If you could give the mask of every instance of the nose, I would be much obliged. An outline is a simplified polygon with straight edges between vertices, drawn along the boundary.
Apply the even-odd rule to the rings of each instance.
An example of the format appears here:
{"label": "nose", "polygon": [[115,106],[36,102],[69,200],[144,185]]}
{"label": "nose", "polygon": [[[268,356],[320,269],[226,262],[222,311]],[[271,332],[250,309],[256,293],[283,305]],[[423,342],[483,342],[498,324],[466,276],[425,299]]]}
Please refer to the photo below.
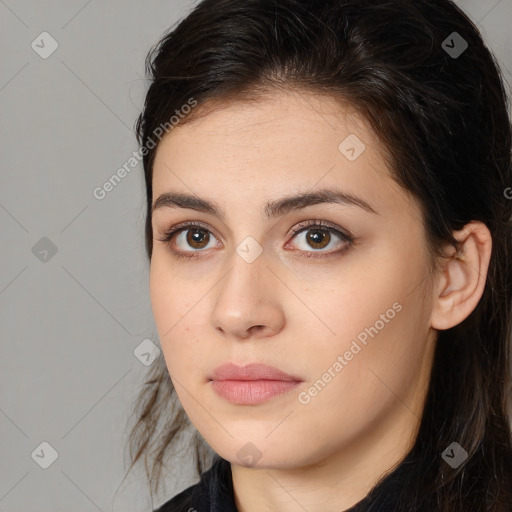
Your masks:
{"label": "nose", "polygon": [[226,338],[241,340],[253,337],[258,338],[265,338],[276,334],[281,331],[285,323],[285,316],[276,288],[280,281],[268,267],[262,255],[250,264],[236,254],[233,255],[231,268],[219,284],[218,291],[211,316],[211,324],[215,331]]}

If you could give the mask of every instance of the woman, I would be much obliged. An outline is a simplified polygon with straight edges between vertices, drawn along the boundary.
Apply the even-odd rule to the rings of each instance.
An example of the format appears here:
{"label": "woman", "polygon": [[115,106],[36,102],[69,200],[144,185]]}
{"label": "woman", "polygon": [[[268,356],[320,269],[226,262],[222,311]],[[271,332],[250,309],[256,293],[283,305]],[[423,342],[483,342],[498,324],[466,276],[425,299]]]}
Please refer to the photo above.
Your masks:
{"label": "woman", "polygon": [[[149,481],[158,486],[165,457],[192,424],[200,482],[167,501],[158,510],[274,511],[512,511],[512,452],[509,413],[512,292],[511,137],[507,100],[498,66],[472,22],[450,0],[203,0],[148,54],[147,67],[152,82],[136,127],[144,158],[147,197],[146,248],[150,263],[151,302],[163,354],[153,365],[134,412],[137,420],[131,433],[132,466],[142,455],[154,458]],[[213,465],[205,472],[207,456]]]}

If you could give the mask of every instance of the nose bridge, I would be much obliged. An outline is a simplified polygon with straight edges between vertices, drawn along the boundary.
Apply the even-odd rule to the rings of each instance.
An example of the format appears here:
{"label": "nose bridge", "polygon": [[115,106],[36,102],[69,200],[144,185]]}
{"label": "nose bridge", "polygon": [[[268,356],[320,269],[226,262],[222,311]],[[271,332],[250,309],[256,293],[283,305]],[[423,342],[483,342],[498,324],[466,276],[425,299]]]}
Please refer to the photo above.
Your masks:
{"label": "nose bridge", "polygon": [[244,220],[239,217],[237,224],[237,228],[233,230],[233,243],[228,252],[227,265],[231,270],[226,277],[229,282],[228,286],[238,288],[235,293],[239,293],[238,287],[247,283],[249,287],[253,282],[256,283],[263,278],[265,274],[269,272],[266,266],[268,259],[268,255],[263,246],[257,238],[258,234],[254,233],[254,228],[250,226],[257,225],[257,218],[249,218]]}
{"label": "nose bridge", "polygon": [[230,256],[228,263],[230,270],[226,276],[223,285],[221,285],[221,297],[218,298],[231,307],[238,304],[241,307],[251,307],[253,310],[257,304],[266,300],[265,296],[268,292],[265,286],[267,282],[269,271],[266,266],[266,259],[261,251],[255,258],[255,248],[251,246],[251,241],[243,241],[236,248]]}
{"label": "nose bridge", "polygon": [[228,259],[229,270],[220,284],[219,291],[213,308],[211,322],[214,329],[238,338],[246,338],[251,331],[251,327],[258,327],[259,335],[264,336],[279,330],[284,318],[283,312],[278,302],[272,273],[267,267],[267,260],[261,246],[255,240],[244,239],[235,249]]}

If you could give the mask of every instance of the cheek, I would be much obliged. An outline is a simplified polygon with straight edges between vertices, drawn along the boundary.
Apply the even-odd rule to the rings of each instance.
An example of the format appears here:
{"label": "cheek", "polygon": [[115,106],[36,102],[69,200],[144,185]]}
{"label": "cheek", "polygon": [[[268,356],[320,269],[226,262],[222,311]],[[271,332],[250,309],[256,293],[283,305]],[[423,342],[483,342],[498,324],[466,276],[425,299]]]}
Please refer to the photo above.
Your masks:
{"label": "cheek", "polygon": [[[316,315],[310,314],[306,329],[309,333],[304,336],[305,342],[299,350],[303,358],[313,361],[316,373],[321,373],[334,364],[338,356],[347,354],[348,365],[343,370],[348,387],[358,389],[381,387],[370,370],[395,383],[411,378],[422,357],[424,348],[423,342],[428,330],[428,306],[422,298],[423,277],[427,271],[421,252],[421,246],[412,255],[410,249],[398,254],[391,243],[386,250],[368,251],[365,256],[346,261],[337,277],[326,286],[316,288],[308,286],[307,297],[310,308]],[[311,343],[316,347],[311,353]]]}
{"label": "cheek", "polygon": [[193,292],[197,295],[201,294],[199,282],[192,286],[188,280],[183,275],[183,270],[172,264],[169,256],[163,247],[158,247],[154,249],[150,267],[149,280],[149,287],[151,304],[157,326],[160,330],[164,330],[164,333],[173,327],[180,319],[185,317],[198,299],[191,293]]}
{"label": "cheek", "polygon": [[390,317],[394,319],[396,311],[403,302],[408,299],[407,294],[413,289],[412,285],[420,272],[419,267],[420,263],[416,263],[417,269],[411,269],[400,255],[388,255],[381,251],[368,251],[364,254],[360,253],[344,260],[328,281],[325,279],[316,287],[309,284],[300,295],[304,297],[311,311],[309,323],[315,325],[323,335],[328,345],[338,340],[350,340],[377,322],[381,326],[381,315],[384,315],[384,321]]}
{"label": "cheek", "polygon": [[[149,277],[149,286],[151,306],[157,327],[161,336],[164,326],[164,319],[167,323],[167,329],[172,328],[172,317],[175,311],[175,304],[173,304],[174,290],[176,285],[171,277],[172,274],[166,268],[159,254],[159,250],[155,248],[153,252]],[[161,338],[162,343],[165,340]]]}
{"label": "cheek", "polygon": [[166,258],[154,251],[150,269],[150,297],[152,310],[164,356],[170,374],[181,380],[188,379],[198,371],[202,353],[201,346],[201,337],[199,333],[199,322],[207,317],[204,308],[205,301],[201,301],[208,289],[201,290],[199,282],[191,287],[190,281],[177,275],[175,269],[170,269]]}
{"label": "cheek", "polygon": [[[334,414],[342,420],[346,413],[367,422],[367,415],[377,415],[400,400],[408,408],[414,408],[413,401],[427,351],[426,336],[428,329],[428,316],[422,314],[420,301],[410,297],[405,301],[403,297],[394,303],[399,308],[386,310],[387,302],[383,302],[383,307],[373,309],[371,315],[366,314],[365,318],[355,318],[349,332],[339,337],[335,349],[330,351],[330,356],[322,362],[322,371],[333,365],[340,354],[343,358],[343,368],[334,380],[334,384],[322,398],[324,407],[320,407],[319,414],[329,415],[328,411],[338,411]],[[384,319],[379,318],[380,312],[384,313]]]}

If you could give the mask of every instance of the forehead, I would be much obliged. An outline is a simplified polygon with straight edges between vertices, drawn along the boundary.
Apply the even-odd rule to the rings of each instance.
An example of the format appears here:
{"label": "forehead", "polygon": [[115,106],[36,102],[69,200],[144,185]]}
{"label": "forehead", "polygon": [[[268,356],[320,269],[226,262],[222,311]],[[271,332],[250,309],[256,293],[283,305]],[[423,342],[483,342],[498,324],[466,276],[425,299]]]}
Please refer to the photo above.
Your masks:
{"label": "forehead", "polygon": [[[250,141],[257,131],[259,138],[254,143],[261,142],[267,133],[271,140],[279,133],[279,140],[291,143],[306,136],[314,137],[319,132],[336,132],[338,137],[349,131],[358,133],[370,143],[375,144],[377,140],[366,122],[357,112],[352,104],[325,94],[283,90],[276,90],[271,94],[261,95],[248,99],[223,101],[219,99],[210,100],[199,106],[195,107],[182,123],[178,122],[163,139],[156,150],[157,156],[167,139],[178,139],[192,143],[191,137],[200,137],[201,141],[218,138],[229,144],[229,138],[236,144],[245,138]],[[282,127],[288,128],[285,132],[278,133]],[[294,130],[289,130],[291,125]]]}
{"label": "forehead", "polygon": [[185,156],[188,161],[208,160],[211,155],[227,154],[232,158],[223,162],[224,168],[232,163],[236,167],[243,160],[255,160],[256,155],[267,161],[286,158],[292,163],[305,154],[313,154],[316,158],[322,152],[325,159],[334,163],[340,156],[339,144],[349,135],[356,136],[361,142],[359,149],[364,146],[378,152],[384,151],[372,131],[365,122],[348,103],[344,103],[329,96],[308,92],[276,91],[272,94],[258,97],[250,100],[228,101],[213,100],[195,108],[184,122],[176,124],[164,137],[157,146],[154,165],[156,171],[172,157],[175,161]]}
{"label": "forehead", "polygon": [[153,168],[153,198],[171,189],[175,191],[212,197],[219,196],[233,201],[235,192],[242,204],[253,204],[261,192],[261,200],[316,188],[339,188],[350,194],[367,197],[368,203],[379,205],[386,193],[398,193],[389,190],[390,178],[385,149],[367,124],[350,105],[339,102],[330,97],[308,93],[279,92],[256,101],[243,101],[205,105],[194,120],[174,127],[160,142],[157,148]]}

